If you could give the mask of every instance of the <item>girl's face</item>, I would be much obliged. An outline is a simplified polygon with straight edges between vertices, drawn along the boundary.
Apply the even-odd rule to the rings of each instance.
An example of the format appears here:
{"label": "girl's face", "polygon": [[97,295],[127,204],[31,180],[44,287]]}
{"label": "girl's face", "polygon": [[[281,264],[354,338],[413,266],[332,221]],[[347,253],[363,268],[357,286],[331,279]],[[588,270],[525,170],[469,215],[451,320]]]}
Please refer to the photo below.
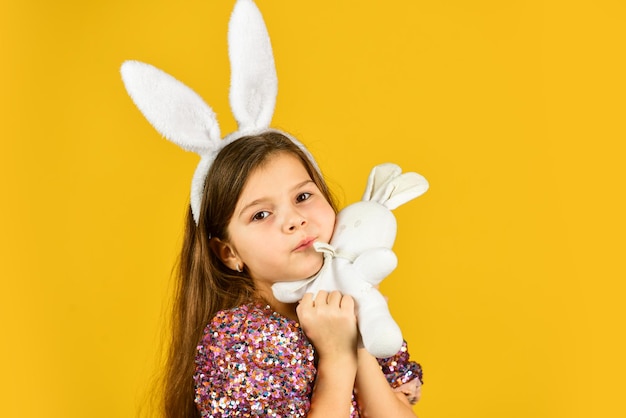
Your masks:
{"label": "girl's face", "polygon": [[224,261],[230,268],[237,269],[235,263],[245,265],[257,288],[265,294],[272,284],[279,281],[293,281],[311,277],[320,270],[323,262],[323,255],[315,251],[312,244],[317,241],[329,242],[333,232],[335,220],[335,212],[308,174],[300,160],[290,153],[282,152],[269,158],[265,164],[251,173],[243,189],[228,227],[229,238],[226,251],[231,251],[232,259]]}

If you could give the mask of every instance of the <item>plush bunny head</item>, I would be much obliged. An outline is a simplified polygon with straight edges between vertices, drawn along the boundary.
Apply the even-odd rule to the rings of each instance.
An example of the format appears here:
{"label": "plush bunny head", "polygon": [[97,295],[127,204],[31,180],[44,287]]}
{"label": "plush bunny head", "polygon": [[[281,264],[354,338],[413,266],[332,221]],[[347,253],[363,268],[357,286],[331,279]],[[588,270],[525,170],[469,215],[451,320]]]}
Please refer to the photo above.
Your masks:
{"label": "plush bunny head", "polygon": [[[121,68],[122,79],[130,96],[149,122],[164,136],[184,149],[199,154],[200,160],[192,181],[190,202],[195,222],[198,224],[205,179],[210,167],[218,152],[229,143],[242,137],[268,131],[275,107],[277,91],[277,79],[272,50],[268,33],[259,10],[251,0],[238,0],[233,10],[229,24],[228,42],[231,67],[230,105],[239,128],[222,139],[215,113],[193,90],[166,73],[150,65],[136,61],[125,61]],[[303,145],[287,133],[279,132],[289,138],[301,148],[317,168],[315,160]]]}
{"label": "plush bunny head", "polygon": [[423,194],[428,188],[428,182],[420,175],[413,172],[402,173],[400,167],[394,164],[388,163],[375,166],[370,174],[365,192],[361,201],[353,203],[342,210],[338,215],[332,242],[333,246],[358,254],[370,248],[377,247],[392,248],[396,235],[397,226],[395,217],[391,211],[401,205]]}
{"label": "plush bunny head", "polygon": [[382,205],[371,201],[362,201],[351,204],[338,213],[336,221],[335,229],[332,242],[336,248],[342,248],[354,253],[359,254],[368,249],[377,246],[391,248],[395,240],[397,227],[396,223],[396,219],[391,212]]}

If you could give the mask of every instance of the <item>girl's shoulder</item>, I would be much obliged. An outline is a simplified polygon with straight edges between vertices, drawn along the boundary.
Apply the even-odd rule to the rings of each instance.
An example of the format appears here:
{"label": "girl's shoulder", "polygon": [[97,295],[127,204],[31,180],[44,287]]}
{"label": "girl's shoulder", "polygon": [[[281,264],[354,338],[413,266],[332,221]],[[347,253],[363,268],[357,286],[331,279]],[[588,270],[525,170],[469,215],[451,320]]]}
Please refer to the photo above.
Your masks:
{"label": "girl's shoulder", "polygon": [[287,322],[291,322],[280,315],[273,312],[269,305],[265,305],[259,302],[252,302],[232,308],[218,311],[211,321],[209,325],[214,324],[222,324],[225,320],[234,321],[238,324],[245,322],[263,323],[266,322],[286,320]]}
{"label": "girl's shoulder", "polygon": [[195,401],[201,411],[222,411],[218,416],[255,415],[270,408],[279,416],[305,416],[310,404],[310,398],[316,373],[313,348],[304,335],[298,323],[273,312],[269,306],[250,304],[218,312],[207,326],[197,349],[194,375]]}
{"label": "girl's shoulder", "polygon": [[218,333],[222,332],[231,335],[240,333],[255,332],[258,330],[265,331],[285,330],[286,329],[301,332],[299,324],[273,311],[270,306],[259,303],[249,303],[233,308],[220,311],[216,314],[207,326],[205,330],[205,334],[208,332]]}
{"label": "girl's shoulder", "polygon": [[302,352],[314,350],[311,346],[298,323],[283,316],[273,311],[269,306],[257,303],[250,303],[230,309],[219,311],[205,328],[199,350],[233,350],[241,349],[246,346],[252,349],[257,349],[274,351],[280,349],[284,355],[285,350]]}

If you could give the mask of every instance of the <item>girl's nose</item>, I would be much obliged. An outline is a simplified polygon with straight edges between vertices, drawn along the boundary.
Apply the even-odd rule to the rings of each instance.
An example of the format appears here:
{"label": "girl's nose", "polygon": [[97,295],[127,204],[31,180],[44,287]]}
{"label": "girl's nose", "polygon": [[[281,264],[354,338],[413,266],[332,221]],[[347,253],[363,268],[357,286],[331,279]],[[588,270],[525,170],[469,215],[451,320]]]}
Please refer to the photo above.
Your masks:
{"label": "girl's nose", "polygon": [[294,232],[298,230],[307,224],[307,222],[305,218],[298,213],[294,211],[285,224],[285,228],[286,232]]}

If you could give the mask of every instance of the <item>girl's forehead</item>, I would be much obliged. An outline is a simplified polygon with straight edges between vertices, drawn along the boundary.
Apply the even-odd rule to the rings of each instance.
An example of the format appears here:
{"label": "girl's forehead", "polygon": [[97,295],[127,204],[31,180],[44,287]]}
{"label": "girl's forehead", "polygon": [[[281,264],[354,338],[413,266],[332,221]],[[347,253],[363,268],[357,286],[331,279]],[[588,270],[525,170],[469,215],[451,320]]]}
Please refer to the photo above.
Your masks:
{"label": "girl's forehead", "polygon": [[244,188],[249,184],[262,181],[267,180],[283,183],[287,183],[294,180],[295,176],[303,176],[310,177],[302,161],[297,156],[287,152],[280,152],[269,157],[266,161],[251,172]]}
{"label": "girl's forehead", "polygon": [[254,199],[262,195],[286,192],[296,188],[303,182],[311,182],[312,180],[302,161],[296,156],[290,153],[283,152],[272,156],[263,164],[251,172],[244,186],[239,200]]}

